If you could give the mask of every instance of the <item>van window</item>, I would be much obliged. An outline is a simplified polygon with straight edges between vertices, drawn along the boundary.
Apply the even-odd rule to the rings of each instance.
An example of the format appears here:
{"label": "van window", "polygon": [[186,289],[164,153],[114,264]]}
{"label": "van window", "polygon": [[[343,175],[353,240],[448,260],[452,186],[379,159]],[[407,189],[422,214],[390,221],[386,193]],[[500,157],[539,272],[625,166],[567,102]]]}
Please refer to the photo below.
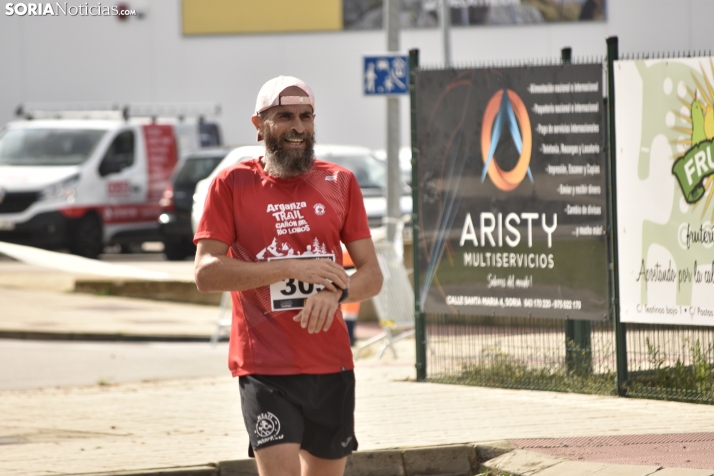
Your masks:
{"label": "van window", "polygon": [[0,133],[0,164],[7,165],[48,166],[59,166],[78,165],[84,163],[89,157],[106,130],[44,129],[29,128],[27,129],[6,129]]}
{"label": "van window", "polygon": [[134,145],[135,143],[134,132],[130,130],[119,133],[108,149],[99,167],[99,173],[102,177],[110,174],[117,173],[130,166],[134,163],[135,150]]}
{"label": "van window", "polygon": [[200,122],[199,125],[199,139],[201,147],[214,147],[222,145],[220,130],[217,124],[213,123],[208,123]]}

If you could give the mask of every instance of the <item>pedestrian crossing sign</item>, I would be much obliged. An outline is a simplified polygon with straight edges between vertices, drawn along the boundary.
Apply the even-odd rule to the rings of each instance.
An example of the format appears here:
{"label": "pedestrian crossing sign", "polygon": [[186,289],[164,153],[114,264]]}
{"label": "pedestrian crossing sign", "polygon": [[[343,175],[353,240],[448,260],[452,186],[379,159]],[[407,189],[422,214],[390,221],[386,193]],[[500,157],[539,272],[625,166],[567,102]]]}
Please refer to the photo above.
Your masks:
{"label": "pedestrian crossing sign", "polygon": [[368,96],[403,95],[409,93],[409,61],[407,55],[399,53],[386,53],[377,55],[364,55],[363,80],[363,84],[364,94]]}

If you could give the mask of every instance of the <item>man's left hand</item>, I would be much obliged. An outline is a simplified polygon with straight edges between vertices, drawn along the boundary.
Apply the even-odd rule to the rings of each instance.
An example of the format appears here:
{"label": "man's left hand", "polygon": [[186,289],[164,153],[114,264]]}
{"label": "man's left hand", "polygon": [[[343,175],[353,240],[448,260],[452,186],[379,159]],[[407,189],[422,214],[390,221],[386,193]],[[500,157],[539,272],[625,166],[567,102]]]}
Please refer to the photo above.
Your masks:
{"label": "man's left hand", "polygon": [[341,290],[335,292],[325,289],[306,299],[305,305],[302,311],[297,314],[293,319],[297,322],[299,321],[302,328],[307,328],[308,332],[311,334],[329,330],[332,323],[339,304],[339,300],[342,294]]}

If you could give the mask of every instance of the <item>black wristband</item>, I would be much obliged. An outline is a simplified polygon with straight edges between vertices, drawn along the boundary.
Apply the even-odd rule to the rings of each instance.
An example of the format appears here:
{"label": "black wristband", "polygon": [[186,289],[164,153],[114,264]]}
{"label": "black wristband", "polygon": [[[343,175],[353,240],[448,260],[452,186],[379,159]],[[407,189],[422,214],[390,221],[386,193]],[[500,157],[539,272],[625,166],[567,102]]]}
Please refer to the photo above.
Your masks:
{"label": "black wristband", "polygon": [[341,303],[345,301],[349,296],[349,290],[346,288],[342,289],[343,288],[339,288],[337,289],[341,289],[342,292],[341,296],[338,301],[338,303]]}

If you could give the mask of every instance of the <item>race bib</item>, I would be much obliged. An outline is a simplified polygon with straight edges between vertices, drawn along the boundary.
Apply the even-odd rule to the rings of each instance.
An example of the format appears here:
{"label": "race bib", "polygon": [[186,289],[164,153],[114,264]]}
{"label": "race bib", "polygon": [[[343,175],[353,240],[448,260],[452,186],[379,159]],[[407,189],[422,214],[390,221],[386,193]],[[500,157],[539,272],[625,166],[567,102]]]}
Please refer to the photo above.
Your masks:
{"label": "race bib", "polygon": [[[310,283],[304,283],[296,279],[290,278],[270,285],[271,311],[298,310],[303,309],[306,299],[324,289],[324,286]],[[300,260],[319,259],[328,259],[335,262],[335,254],[325,254],[323,255],[293,256],[274,257],[268,258],[268,261],[272,261],[284,259],[296,259]]]}

